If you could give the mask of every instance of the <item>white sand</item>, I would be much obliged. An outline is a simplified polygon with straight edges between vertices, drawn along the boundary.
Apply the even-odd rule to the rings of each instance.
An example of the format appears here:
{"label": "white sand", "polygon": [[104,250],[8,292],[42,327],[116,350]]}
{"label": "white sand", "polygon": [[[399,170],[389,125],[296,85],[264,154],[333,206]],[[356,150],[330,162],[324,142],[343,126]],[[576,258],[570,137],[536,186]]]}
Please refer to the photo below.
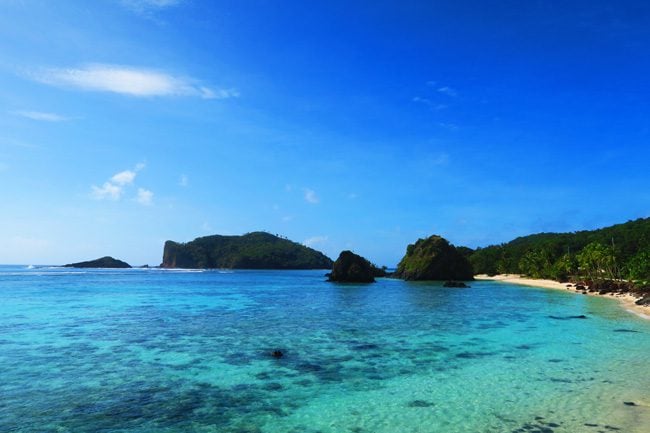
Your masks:
{"label": "white sand", "polygon": [[[569,283],[560,283],[556,281],[550,280],[526,278],[516,274],[502,274],[493,276],[489,276],[484,274],[474,276],[475,280],[488,280],[544,288],[550,289],[569,290],[578,293],[575,289],[574,285]],[[650,320],[650,306],[643,306],[634,304],[639,298],[631,294],[611,294],[601,295],[597,293],[593,293],[587,292],[587,295],[598,296],[607,296],[617,299],[623,306],[626,310],[636,315],[645,319]]]}

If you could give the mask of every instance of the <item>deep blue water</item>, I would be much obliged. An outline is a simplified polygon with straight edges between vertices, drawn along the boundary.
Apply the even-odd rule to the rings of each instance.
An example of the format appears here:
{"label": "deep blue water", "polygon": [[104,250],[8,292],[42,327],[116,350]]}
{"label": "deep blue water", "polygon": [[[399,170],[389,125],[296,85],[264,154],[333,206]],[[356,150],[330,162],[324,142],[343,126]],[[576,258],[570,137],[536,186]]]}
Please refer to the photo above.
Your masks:
{"label": "deep blue water", "polygon": [[[82,270],[0,265],[0,432],[301,432],[393,432],[542,432],[650,432],[650,323],[626,311],[613,300],[491,282],[473,282],[470,289],[444,288],[434,283],[411,283],[387,279],[366,286],[325,283],[324,271],[273,271],[199,272],[156,270]],[[278,360],[270,354],[279,349],[285,355]],[[586,314],[587,319],[570,318]]]}

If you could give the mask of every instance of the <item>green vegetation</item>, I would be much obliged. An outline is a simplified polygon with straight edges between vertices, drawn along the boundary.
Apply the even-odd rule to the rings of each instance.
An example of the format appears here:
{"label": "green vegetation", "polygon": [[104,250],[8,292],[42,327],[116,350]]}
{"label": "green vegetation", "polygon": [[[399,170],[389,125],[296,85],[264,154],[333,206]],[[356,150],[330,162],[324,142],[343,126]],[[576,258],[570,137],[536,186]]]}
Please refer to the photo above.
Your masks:
{"label": "green vegetation", "polygon": [[240,236],[225,236],[217,235],[198,238],[188,243],[179,243],[171,241],[165,242],[161,267],[169,268],[214,269],[218,268],[235,269],[328,269],[332,267],[333,261],[321,253],[298,243],[264,232],[253,232]]}
{"label": "green vegetation", "polygon": [[573,233],[542,233],[518,238],[508,243],[476,249],[469,257],[476,274],[519,273],[536,278],[548,278],[566,282],[569,278],[595,281],[624,279],[643,283],[650,280],[650,217],[591,231],[581,231]]}
{"label": "green vegetation", "polygon": [[376,277],[386,276],[385,270],[377,267],[364,258],[350,251],[342,251],[333,265],[332,271],[328,276],[329,281],[338,282],[356,282],[365,283],[374,282]]}
{"label": "green vegetation", "polygon": [[414,244],[408,245],[406,254],[399,263],[395,276],[408,280],[473,280],[473,274],[471,265],[467,258],[471,250],[462,247],[457,249],[445,239],[437,235],[433,235],[426,239],[420,239]]}
{"label": "green vegetation", "polygon": [[64,265],[64,267],[83,268],[132,268],[129,264],[120,260],[115,259],[109,256],[106,256],[101,258],[89,261],[75,263],[69,264]]}

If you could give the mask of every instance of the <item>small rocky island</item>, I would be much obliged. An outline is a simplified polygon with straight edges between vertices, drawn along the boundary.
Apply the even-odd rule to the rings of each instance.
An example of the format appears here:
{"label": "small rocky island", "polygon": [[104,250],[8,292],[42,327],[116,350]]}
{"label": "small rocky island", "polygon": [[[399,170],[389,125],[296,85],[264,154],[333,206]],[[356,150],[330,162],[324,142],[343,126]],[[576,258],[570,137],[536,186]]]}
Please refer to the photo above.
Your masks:
{"label": "small rocky island", "polygon": [[131,266],[127,263],[109,256],[105,256],[94,260],[75,263],[69,264],[64,265],[64,267],[77,268],[131,268]]}
{"label": "small rocky island", "polygon": [[328,281],[335,282],[343,282],[368,283],[375,282],[375,277],[385,276],[386,272],[372,264],[365,258],[350,251],[346,250],[341,252],[339,256],[332,266],[332,271],[328,276]]}
{"label": "small rocky island", "polygon": [[406,253],[398,265],[395,277],[407,280],[421,280],[462,281],[473,280],[473,269],[467,257],[445,239],[436,235],[424,239],[420,239],[414,244],[408,245]]}
{"label": "small rocky island", "polygon": [[231,236],[217,235],[202,237],[186,243],[180,243],[169,240],[165,242],[161,268],[214,269],[276,269],[280,270],[299,269],[330,269],[333,264],[332,260],[320,252],[308,247],[281,237],[264,232],[254,232],[239,236]]}

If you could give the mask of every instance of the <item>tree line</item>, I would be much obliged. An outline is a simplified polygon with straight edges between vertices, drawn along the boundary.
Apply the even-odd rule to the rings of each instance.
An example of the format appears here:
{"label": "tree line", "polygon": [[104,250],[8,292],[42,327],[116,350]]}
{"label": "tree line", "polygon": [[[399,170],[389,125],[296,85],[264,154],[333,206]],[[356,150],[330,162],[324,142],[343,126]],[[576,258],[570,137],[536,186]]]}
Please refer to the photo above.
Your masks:
{"label": "tree line", "polygon": [[565,281],[572,279],[599,280],[624,280],[647,283],[650,279],[650,218],[644,218],[596,230],[570,233],[542,233],[518,238],[508,243],[477,249],[468,256],[475,273],[492,275],[507,273],[523,274],[535,278],[544,278]]}

